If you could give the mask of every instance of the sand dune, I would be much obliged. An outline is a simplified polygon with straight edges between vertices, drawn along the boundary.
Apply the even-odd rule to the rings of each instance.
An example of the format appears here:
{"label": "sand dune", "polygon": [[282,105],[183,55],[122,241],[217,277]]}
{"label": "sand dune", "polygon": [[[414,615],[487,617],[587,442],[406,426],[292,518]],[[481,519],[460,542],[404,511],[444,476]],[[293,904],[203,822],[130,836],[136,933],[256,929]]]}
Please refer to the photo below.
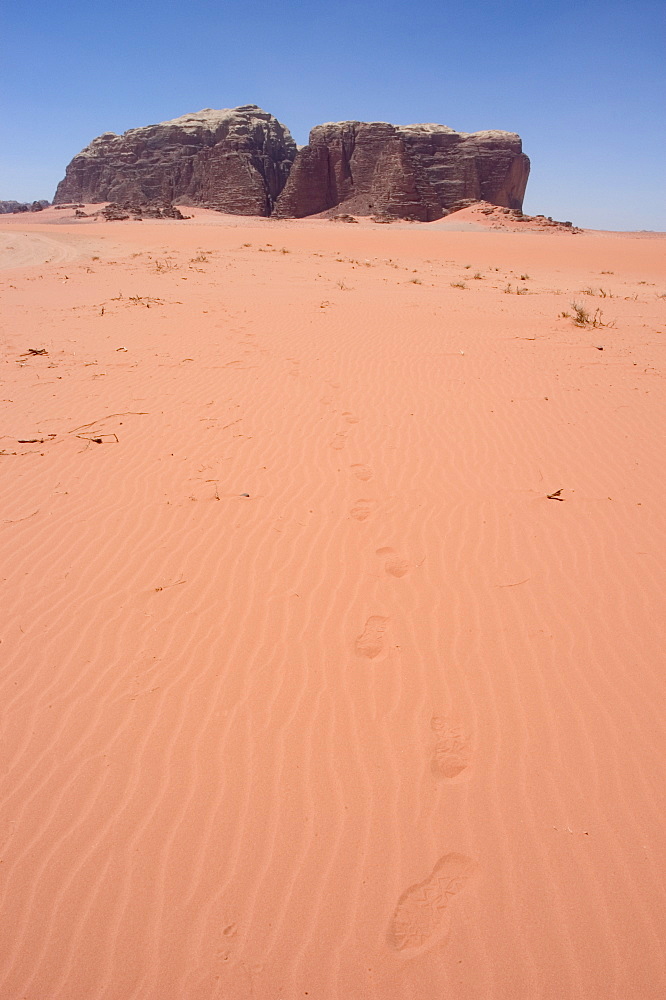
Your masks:
{"label": "sand dune", "polygon": [[[480,1000],[652,1000],[662,995],[665,967],[663,752],[664,543],[664,236],[511,232],[231,219],[197,211],[186,223],[0,222],[3,324],[0,465],[2,559],[0,641],[0,997],[10,1000],[278,1000]],[[598,324],[573,325],[574,301]]]}

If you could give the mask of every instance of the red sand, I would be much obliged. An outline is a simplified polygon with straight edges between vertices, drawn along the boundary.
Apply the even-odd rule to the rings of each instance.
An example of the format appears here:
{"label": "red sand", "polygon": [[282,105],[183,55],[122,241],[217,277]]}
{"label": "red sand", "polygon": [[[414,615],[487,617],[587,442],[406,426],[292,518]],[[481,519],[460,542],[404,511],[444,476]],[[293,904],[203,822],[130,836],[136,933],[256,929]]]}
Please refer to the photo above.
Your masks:
{"label": "red sand", "polygon": [[[455,224],[382,226],[230,219],[199,211],[190,222],[74,223],[52,209],[40,217],[1,219],[2,319],[0,726],[0,997],[4,1000],[505,1000],[649,1000],[662,996],[665,978],[664,697],[664,449],[666,237],[591,233],[455,231]],[[563,316],[574,300],[608,326],[579,328]]]}

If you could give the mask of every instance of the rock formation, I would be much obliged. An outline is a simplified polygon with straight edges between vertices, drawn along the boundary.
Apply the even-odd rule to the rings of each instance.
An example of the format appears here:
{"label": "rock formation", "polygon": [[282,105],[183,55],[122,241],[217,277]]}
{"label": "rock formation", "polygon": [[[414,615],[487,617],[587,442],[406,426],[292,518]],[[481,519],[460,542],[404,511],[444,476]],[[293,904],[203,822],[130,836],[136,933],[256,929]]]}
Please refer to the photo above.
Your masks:
{"label": "rock formation", "polygon": [[71,161],[55,194],[54,203],[111,201],[123,203],[150,204],[178,203],[204,206],[235,214],[269,216],[286,181],[296,153],[296,146],[287,128],[254,104],[233,109],[215,110],[208,109],[158,124],[129,130],[120,136],[109,131],[95,139]]}
{"label": "rock formation", "polygon": [[422,221],[434,220],[475,201],[483,200],[500,206],[521,209],[529,171],[529,159],[523,154],[520,137],[516,133],[489,131],[467,134],[436,124],[397,126],[385,123],[365,123],[353,121],[320,125],[311,130],[309,145],[299,151],[274,213],[281,217],[301,217],[342,207],[346,213],[416,219]]}
{"label": "rock formation", "polygon": [[[146,219],[168,219],[183,220],[189,217],[183,215],[178,208],[172,205],[165,205],[161,207],[154,204],[147,205],[137,205],[130,203],[122,205],[111,202],[93,216],[101,216],[108,221],[124,221],[131,218],[135,221],[142,221]],[[91,217],[77,209],[75,213],[76,217]]]}
{"label": "rock formation", "polygon": [[33,201],[32,203],[22,203],[12,200],[7,201],[0,201],[0,214],[16,214],[30,212],[38,212],[49,206],[50,203],[46,200]]}
{"label": "rock formation", "polygon": [[55,204],[110,201],[123,205],[195,204],[235,214],[299,218],[324,212],[370,215],[381,221],[402,218],[431,221],[478,200],[520,211],[529,172],[529,163],[517,134],[499,131],[459,133],[443,125],[427,124],[400,126],[384,123],[343,122],[320,125],[311,130],[309,145],[298,151],[287,128],[254,104],[231,109],[202,111],[159,124],[129,130],[120,136],[109,132],[97,138],[71,161],[55,195]]}

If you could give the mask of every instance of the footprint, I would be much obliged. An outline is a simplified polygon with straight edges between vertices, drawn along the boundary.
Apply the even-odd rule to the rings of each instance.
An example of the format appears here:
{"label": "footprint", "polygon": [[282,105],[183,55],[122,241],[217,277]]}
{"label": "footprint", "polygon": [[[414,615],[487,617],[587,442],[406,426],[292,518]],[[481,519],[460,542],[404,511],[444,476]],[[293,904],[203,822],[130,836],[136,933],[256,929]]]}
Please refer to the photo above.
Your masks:
{"label": "footprint", "polygon": [[387,574],[391,575],[398,578],[402,577],[408,573],[411,565],[405,560],[395,556],[388,560],[385,566]]}
{"label": "footprint", "polygon": [[389,617],[377,616],[370,616],[366,622],[363,631],[356,639],[356,651],[358,655],[370,659],[374,659],[384,652],[385,648],[385,634],[389,620]]}
{"label": "footprint", "polygon": [[385,563],[385,572],[389,575],[399,578],[407,574],[411,568],[411,564],[406,560],[402,558],[390,547],[383,547],[376,550],[376,554],[380,556],[384,556],[388,557]]}
{"label": "footprint", "polygon": [[350,510],[350,516],[359,521],[365,521],[375,509],[377,505],[377,501],[370,499],[359,499],[354,504]]}
{"label": "footprint", "polygon": [[361,481],[369,481],[374,476],[371,468],[364,464],[355,464],[350,467],[353,474]]}
{"label": "footprint", "polygon": [[431,728],[438,738],[434,747],[431,760],[431,769],[437,778],[454,778],[469,766],[471,758],[471,743],[462,726],[439,716],[434,716],[431,720]]}
{"label": "footprint", "polygon": [[474,871],[476,866],[472,859],[462,854],[451,853],[443,856],[436,864],[431,874],[425,881],[409,887],[400,897],[392,918],[388,934],[388,943],[398,951],[419,949],[429,946],[447,930],[449,925],[448,905],[450,898],[462,890]]}
{"label": "footprint", "polygon": [[339,432],[335,434],[335,435],[331,443],[331,447],[336,450],[340,450],[344,447],[345,443],[346,436],[343,432]]}
{"label": "footprint", "polygon": [[352,424],[358,423],[360,419],[348,411],[342,413],[343,418],[344,416],[347,423]]}

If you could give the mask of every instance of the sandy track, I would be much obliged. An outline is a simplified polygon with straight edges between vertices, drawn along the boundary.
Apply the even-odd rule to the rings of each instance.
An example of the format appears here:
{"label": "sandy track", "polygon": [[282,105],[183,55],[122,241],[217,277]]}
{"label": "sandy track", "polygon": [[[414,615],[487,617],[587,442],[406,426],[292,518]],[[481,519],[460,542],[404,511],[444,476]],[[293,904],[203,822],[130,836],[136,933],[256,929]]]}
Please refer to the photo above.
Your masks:
{"label": "sandy track", "polygon": [[[295,998],[366,1000],[552,998],[654,1000],[664,979],[663,702],[663,416],[665,368],[663,242],[585,235],[487,233],[269,223],[188,225],[86,226],[85,239],[124,242],[114,258],[8,272],[0,281],[4,307],[0,539],[3,548],[0,698],[0,996],[74,1000]],[[578,328],[559,314],[574,300],[601,310],[608,327]]]}
{"label": "sandy track", "polygon": [[44,233],[11,231],[9,232],[0,232],[0,270],[5,270],[45,264],[56,265],[94,254],[99,248],[99,242],[81,237],[77,234],[48,235]]}

